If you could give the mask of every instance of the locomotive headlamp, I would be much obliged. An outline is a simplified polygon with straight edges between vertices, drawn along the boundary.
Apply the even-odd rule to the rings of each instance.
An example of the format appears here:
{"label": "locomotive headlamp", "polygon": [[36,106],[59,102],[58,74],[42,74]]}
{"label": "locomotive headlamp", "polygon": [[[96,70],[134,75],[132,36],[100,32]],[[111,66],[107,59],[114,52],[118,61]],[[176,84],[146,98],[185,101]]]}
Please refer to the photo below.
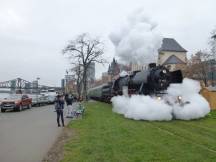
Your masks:
{"label": "locomotive headlamp", "polygon": [[157,97],[157,100],[161,100],[161,97]]}
{"label": "locomotive headlamp", "polygon": [[182,100],[182,96],[178,96],[178,100]]}
{"label": "locomotive headlamp", "polygon": [[161,71],[165,74],[168,72],[165,70]]}

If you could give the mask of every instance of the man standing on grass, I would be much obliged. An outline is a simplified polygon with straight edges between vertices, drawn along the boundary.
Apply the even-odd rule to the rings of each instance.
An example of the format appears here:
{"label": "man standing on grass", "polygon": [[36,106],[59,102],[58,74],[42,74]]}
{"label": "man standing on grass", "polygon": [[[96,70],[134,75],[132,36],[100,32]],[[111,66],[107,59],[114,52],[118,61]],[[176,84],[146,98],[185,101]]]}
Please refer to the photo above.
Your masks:
{"label": "man standing on grass", "polygon": [[61,126],[59,120],[60,117],[61,119],[62,125],[64,128],[64,120],[63,113],[64,105],[64,101],[63,96],[59,95],[57,95],[57,98],[55,102],[55,107],[57,114],[57,123],[59,128]]}

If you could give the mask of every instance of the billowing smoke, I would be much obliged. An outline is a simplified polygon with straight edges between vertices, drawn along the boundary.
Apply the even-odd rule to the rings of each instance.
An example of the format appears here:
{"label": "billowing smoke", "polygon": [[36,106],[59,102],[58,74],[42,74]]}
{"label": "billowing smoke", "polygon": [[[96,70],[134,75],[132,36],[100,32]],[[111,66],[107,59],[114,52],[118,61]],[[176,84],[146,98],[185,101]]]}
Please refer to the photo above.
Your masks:
{"label": "billowing smoke", "polygon": [[187,101],[191,102],[189,104],[185,104],[183,107],[178,104],[174,104],[173,111],[174,116],[175,114],[175,118],[180,119],[186,120],[195,119],[203,117],[210,112],[210,108],[208,103],[205,99],[205,98],[200,95],[199,92],[201,88],[200,85],[201,84],[197,81],[185,78],[182,84],[171,84],[167,91],[168,91],[168,97],[172,97],[173,98],[168,100],[173,101],[174,101],[174,97],[179,96],[183,97],[182,98],[182,101]]}
{"label": "billowing smoke", "polygon": [[151,62],[156,62],[158,49],[161,47],[162,39],[162,37],[157,28],[157,24],[154,22],[143,13],[143,10],[137,10],[130,15],[128,16],[127,21],[120,29],[110,34],[110,38],[115,47],[116,51],[116,54],[122,62],[127,63],[131,63],[129,62],[140,64],[145,64]]}
{"label": "billowing smoke", "polygon": [[[199,82],[188,79],[184,79],[182,84],[171,84],[167,91],[167,95],[164,95],[159,101],[157,97],[138,95],[134,95],[130,97],[124,96],[118,96],[112,98],[113,107],[113,111],[122,114],[127,118],[138,120],[160,121],[164,120],[166,121],[174,119],[178,119],[187,120],[195,119],[203,117],[208,114],[210,110],[208,102],[199,94],[200,88]],[[126,23],[119,30],[114,32],[110,34],[110,38],[112,42],[115,46],[116,54],[122,62],[127,63],[147,64],[151,62],[156,62],[158,50],[161,46],[162,41],[162,37],[160,33],[157,28],[157,24],[149,18],[145,16],[143,10],[137,10],[129,16]]]}
{"label": "billowing smoke", "polygon": [[127,118],[129,118],[137,120],[147,120],[151,121],[158,120],[171,120],[172,118],[172,108],[163,101],[164,100],[159,101],[148,96],[135,95],[130,98],[129,97],[121,96],[113,97],[112,100],[113,106],[113,111],[123,115]]}
{"label": "billowing smoke", "polygon": [[[171,84],[167,91],[167,95],[163,96],[163,98],[159,100],[155,97],[146,96],[140,95],[134,95],[130,97],[121,96],[113,97],[111,101],[113,105],[113,111],[117,113],[122,114],[127,118],[130,118],[136,120],[162,121],[164,120],[166,121],[174,119],[178,119],[187,120],[202,118],[210,112],[210,108],[208,102],[199,94],[200,86],[199,82],[189,79],[184,79],[182,84]],[[178,96],[181,96],[180,101]]]}

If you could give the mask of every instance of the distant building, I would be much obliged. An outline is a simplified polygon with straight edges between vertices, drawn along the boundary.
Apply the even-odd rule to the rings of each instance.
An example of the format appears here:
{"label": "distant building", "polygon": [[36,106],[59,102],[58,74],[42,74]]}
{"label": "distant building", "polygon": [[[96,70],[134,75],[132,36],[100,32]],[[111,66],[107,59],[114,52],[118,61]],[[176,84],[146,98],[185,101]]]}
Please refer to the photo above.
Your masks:
{"label": "distant building", "polygon": [[65,82],[66,84],[71,81],[74,80],[75,80],[75,75],[67,75],[69,74],[65,75]]}
{"label": "distant building", "polygon": [[31,83],[25,83],[25,93],[29,94],[30,92],[31,94]]}
{"label": "distant building", "polygon": [[116,78],[117,77],[118,77],[121,72],[126,71],[126,72],[131,71],[131,67],[130,65],[126,65],[118,63],[115,59],[114,57],[113,60],[109,66],[108,69],[108,71],[107,76],[108,74],[111,78],[111,80]]}
{"label": "distant building", "polygon": [[38,80],[36,80],[32,82],[32,86],[33,90],[32,88],[32,93],[39,93],[38,87],[39,89]]}
{"label": "distant building", "polygon": [[197,64],[201,63],[201,59],[199,55],[198,54],[197,52],[196,54],[192,55],[194,54],[191,55],[191,60],[187,63],[192,64]]}
{"label": "distant building", "polygon": [[73,92],[74,90],[75,75],[72,75],[68,74],[64,76],[66,77],[60,81],[63,81],[61,83],[62,87],[64,87],[66,93]]}
{"label": "distant building", "polygon": [[144,70],[148,67],[146,65],[142,65],[131,63],[130,66],[130,71],[139,71]]}
{"label": "distant building", "polygon": [[77,89],[76,82],[75,80],[71,80],[68,82],[66,88],[67,86],[66,91],[68,93],[76,93],[76,87]]}
{"label": "distant building", "polygon": [[207,61],[208,69],[207,77],[208,75],[207,79],[212,82],[214,82],[214,86],[215,85],[216,79],[216,60],[212,59],[210,60]]}
{"label": "distant building", "polygon": [[[94,87],[104,84],[103,83],[102,79],[96,79],[94,83],[94,84],[93,88]],[[105,83],[107,83],[106,81]]]}
{"label": "distant building", "polygon": [[105,83],[110,82],[112,80],[111,75],[108,74],[108,72],[104,72],[103,74],[102,72],[102,82]]}
{"label": "distant building", "polygon": [[184,49],[175,39],[171,38],[164,38],[162,44],[161,48],[157,51],[159,52],[158,59],[158,64],[160,65],[164,65],[170,69],[171,71],[182,67],[186,66],[187,60],[186,56],[187,50]]}
{"label": "distant building", "polygon": [[130,65],[118,64],[120,72],[120,73],[124,71],[131,71],[131,66]]}
{"label": "distant building", "polygon": [[95,64],[93,61],[89,66],[87,70],[87,75],[88,81],[93,82],[95,79]]}
{"label": "distant building", "polygon": [[114,57],[113,60],[109,66],[108,69],[108,74],[112,76],[110,77],[112,77],[119,74],[120,73],[120,69],[118,64],[116,60],[115,59]]}
{"label": "distant building", "polygon": [[61,88],[64,89],[65,87],[65,79],[61,79]]}

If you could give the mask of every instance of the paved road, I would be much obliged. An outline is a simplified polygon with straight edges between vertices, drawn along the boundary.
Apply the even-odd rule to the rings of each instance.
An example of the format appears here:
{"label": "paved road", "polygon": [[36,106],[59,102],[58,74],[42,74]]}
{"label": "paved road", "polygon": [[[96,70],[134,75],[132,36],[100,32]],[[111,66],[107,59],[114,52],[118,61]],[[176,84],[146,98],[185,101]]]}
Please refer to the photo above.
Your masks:
{"label": "paved road", "polygon": [[53,105],[49,105],[51,106],[37,107],[33,108],[29,110],[25,110],[21,112],[12,112],[0,113],[0,162],[40,162],[49,149],[55,141],[58,136],[62,130],[62,127],[57,127],[56,120],[56,113],[52,110],[54,110]]}

